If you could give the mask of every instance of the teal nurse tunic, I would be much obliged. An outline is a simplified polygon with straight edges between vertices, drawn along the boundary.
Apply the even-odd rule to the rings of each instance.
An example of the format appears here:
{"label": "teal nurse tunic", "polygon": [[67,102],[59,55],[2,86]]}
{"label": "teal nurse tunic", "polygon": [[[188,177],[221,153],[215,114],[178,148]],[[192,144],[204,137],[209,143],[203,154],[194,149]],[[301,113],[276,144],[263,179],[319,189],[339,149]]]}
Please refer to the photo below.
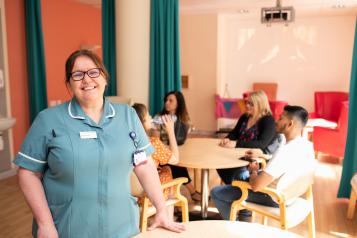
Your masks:
{"label": "teal nurse tunic", "polygon": [[[127,105],[111,104],[108,100],[104,100],[104,113],[98,125],[92,121],[83,111],[76,100],[72,99],[71,101],[43,111],[39,114],[33,123],[17,156],[14,163],[19,166],[32,171],[43,173],[42,183],[51,213],[60,238],[74,238],[78,237],[108,238],[130,237],[138,233],[138,207],[135,198],[131,196],[130,183],[130,175],[133,169],[132,155],[137,150],[144,150],[148,156],[154,151],[140,122],[134,110]],[[33,236],[37,238],[37,225],[34,220],[33,231]],[[135,132],[135,139],[130,137],[130,132]],[[135,147],[133,139],[137,142]]]}

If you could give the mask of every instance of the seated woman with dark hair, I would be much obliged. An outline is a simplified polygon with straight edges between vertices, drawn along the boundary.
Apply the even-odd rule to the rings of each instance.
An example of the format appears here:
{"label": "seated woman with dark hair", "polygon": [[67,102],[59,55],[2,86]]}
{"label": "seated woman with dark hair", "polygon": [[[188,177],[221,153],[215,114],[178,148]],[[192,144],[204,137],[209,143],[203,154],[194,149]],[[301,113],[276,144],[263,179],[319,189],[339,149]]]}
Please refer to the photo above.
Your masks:
{"label": "seated woman with dark hair", "polygon": [[[186,140],[189,129],[190,120],[187,109],[184,97],[182,93],[178,91],[171,91],[165,95],[164,100],[164,107],[160,113],[160,115],[164,115],[168,114],[172,116],[176,116],[177,120],[175,121],[174,128],[175,135],[178,146],[183,145]],[[170,165],[172,172],[173,178],[184,177],[188,178],[189,181],[184,186],[189,190],[192,199],[196,200],[200,200],[200,195],[196,192],[188,172],[187,168],[171,165]],[[160,130],[160,139],[168,144],[167,138],[167,134],[164,130]]]}

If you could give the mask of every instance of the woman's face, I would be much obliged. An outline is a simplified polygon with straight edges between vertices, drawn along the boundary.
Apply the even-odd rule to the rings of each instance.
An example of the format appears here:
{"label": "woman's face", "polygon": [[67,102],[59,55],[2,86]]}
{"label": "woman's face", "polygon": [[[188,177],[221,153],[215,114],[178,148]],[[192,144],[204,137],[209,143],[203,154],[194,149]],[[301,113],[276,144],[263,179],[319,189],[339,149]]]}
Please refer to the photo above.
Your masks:
{"label": "woman's face", "polygon": [[248,97],[245,101],[246,109],[248,114],[252,116],[254,116],[256,112],[255,106],[251,98],[252,97]]}
{"label": "woman's face", "polygon": [[[99,67],[88,57],[84,56],[79,56],[75,61],[73,67],[70,81],[69,82],[70,88],[72,92],[76,98],[81,104],[91,102],[100,102],[103,97],[105,88],[107,84],[107,82],[100,70],[95,70]],[[82,80],[79,80],[84,71],[85,72]],[[75,81],[75,78],[79,81]]]}
{"label": "woman's face", "polygon": [[148,130],[152,129],[152,118],[148,111],[147,110],[144,118],[143,125],[143,126],[146,131],[150,131]]}
{"label": "woman's face", "polygon": [[170,114],[174,114],[176,113],[177,105],[177,100],[175,95],[173,94],[169,94],[165,102],[165,110],[169,112]]}

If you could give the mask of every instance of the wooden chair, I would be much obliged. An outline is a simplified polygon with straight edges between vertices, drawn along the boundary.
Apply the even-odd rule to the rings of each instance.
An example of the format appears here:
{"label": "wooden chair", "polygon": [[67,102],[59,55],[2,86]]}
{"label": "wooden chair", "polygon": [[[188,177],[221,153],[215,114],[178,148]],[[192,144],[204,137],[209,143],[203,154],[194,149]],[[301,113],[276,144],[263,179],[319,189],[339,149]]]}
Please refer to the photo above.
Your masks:
{"label": "wooden chair", "polygon": [[357,173],[352,177],[351,182],[351,193],[349,203],[348,209],[347,216],[348,219],[352,219],[354,215],[355,209],[357,198]]}
{"label": "wooden chair", "polygon": [[[287,186],[279,188],[279,184],[284,176],[283,174],[278,183],[277,189],[267,187],[260,191],[269,195],[279,204],[279,208],[265,206],[245,201],[248,195],[248,189],[252,189],[249,183],[241,181],[233,181],[232,185],[239,187],[242,191],[242,197],[232,203],[230,215],[230,220],[236,220],[237,211],[243,209],[247,209],[260,214],[263,216],[262,221],[265,226],[267,223],[267,217],[274,219],[280,222],[281,229],[286,230],[297,225],[308,217],[309,235],[310,238],[315,238],[315,226],[314,217],[313,196],[312,192],[313,172],[310,172],[293,181]],[[292,199],[294,199],[293,204],[288,205]]]}
{"label": "wooden chair", "polygon": [[[145,232],[147,229],[148,218],[153,215],[156,214],[156,210],[154,206],[150,205],[149,199],[140,184],[134,172],[131,177],[131,183],[132,195],[138,198],[142,199],[142,203],[140,205],[140,228],[141,232]],[[182,177],[178,178],[172,180],[166,183],[162,183],[161,186],[163,190],[172,187],[174,191],[173,197],[168,198],[165,202],[166,206],[176,206],[181,208],[182,216],[182,222],[189,222],[188,209],[188,202],[186,197],[181,194],[180,189],[182,184],[188,182],[187,178]]]}
{"label": "wooden chair", "polygon": [[128,104],[130,106],[132,106],[134,103],[134,101],[130,98],[119,96],[110,96],[106,97],[109,101],[113,103],[117,103]]}

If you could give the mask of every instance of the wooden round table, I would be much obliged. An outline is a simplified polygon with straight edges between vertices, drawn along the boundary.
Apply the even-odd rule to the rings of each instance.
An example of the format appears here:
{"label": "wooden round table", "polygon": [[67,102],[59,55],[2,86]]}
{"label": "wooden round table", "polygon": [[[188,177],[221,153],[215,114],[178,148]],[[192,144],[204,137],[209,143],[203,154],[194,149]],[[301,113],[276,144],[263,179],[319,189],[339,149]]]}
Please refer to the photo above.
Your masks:
{"label": "wooden round table", "polygon": [[207,138],[188,138],[183,146],[179,146],[179,152],[180,160],[178,164],[175,164],[178,166],[196,169],[201,169],[201,215],[203,219],[207,218],[208,201],[209,193],[208,189],[209,173],[209,169],[219,169],[241,167],[246,166],[249,164],[247,161],[239,160],[240,157],[244,156],[245,152],[250,149],[238,148],[224,148],[218,145],[221,139]]}
{"label": "wooden round table", "polygon": [[152,231],[148,231],[135,236],[135,238],[147,238],[151,237],[160,238],[173,237],[171,238],[197,237],[214,238],[218,237],[231,238],[243,238],[266,237],[273,237],[296,238],[301,238],[302,236],[282,230],[277,228],[266,226],[256,223],[251,223],[234,221],[214,220],[206,220],[202,221],[196,221],[185,223],[186,230],[181,233],[176,233],[166,230],[159,228]]}

